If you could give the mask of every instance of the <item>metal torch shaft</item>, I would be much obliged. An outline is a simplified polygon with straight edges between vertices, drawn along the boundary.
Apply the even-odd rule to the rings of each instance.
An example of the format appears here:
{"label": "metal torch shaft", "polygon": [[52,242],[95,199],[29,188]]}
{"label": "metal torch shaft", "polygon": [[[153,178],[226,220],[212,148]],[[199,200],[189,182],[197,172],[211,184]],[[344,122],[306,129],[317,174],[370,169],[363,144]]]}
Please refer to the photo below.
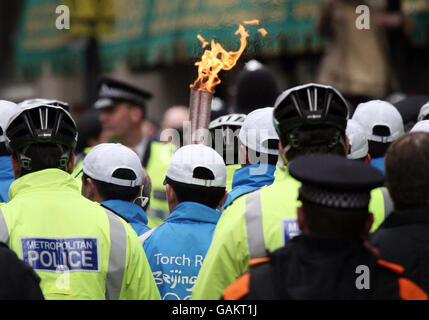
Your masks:
{"label": "metal torch shaft", "polygon": [[205,91],[201,91],[201,95],[200,102],[198,120],[197,126],[200,130],[202,128],[207,130],[210,122],[211,109],[211,106],[213,95],[211,92]]}
{"label": "metal torch shaft", "polygon": [[190,101],[189,106],[190,110],[191,132],[192,135],[197,129],[198,125],[198,121],[199,109],[201,97],[201,91],[198,91],[191,88],[190,91]]}
{"label": "metal torch shaft", "polygon": [[198,91],[194,89],[191,89],[190,94],[190,109],[191,131],[192,143],[202,143],[202,138],[195,133],[200,129],[208,129],[209,124],[210,120],[211,104],[213,96],[212,92],[204,91]]}

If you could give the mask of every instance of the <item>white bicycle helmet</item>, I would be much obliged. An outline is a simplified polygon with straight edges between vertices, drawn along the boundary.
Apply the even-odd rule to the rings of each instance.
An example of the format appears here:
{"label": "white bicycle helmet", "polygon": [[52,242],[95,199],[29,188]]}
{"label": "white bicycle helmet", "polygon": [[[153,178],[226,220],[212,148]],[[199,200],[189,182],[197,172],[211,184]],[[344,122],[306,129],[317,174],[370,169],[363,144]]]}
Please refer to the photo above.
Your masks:
{"label": "white bicycle helmet", "polygon": [[35,99],[31,99],[25,100],[18,104],[19,107],[23,109],[34,106],[38,106],[42,105],[49,106],[57,106],[61,107],[67,111],[69,111],[69,108],[68,103],[62,101],[50,99],[46,99],[36,98]]}
{"label": "white bicycle helmet", "polygon": [[212,144],[217,152],[223,157],[224,161],[228,164],[232,164],[231,161],[235,164],[239,163],[238,155],[239,143],[238,136],[239,130],[243,123],[246,118],[246,114],[231,114],[222,116],[212,121],[209,125],[209,129],[212,136]]}

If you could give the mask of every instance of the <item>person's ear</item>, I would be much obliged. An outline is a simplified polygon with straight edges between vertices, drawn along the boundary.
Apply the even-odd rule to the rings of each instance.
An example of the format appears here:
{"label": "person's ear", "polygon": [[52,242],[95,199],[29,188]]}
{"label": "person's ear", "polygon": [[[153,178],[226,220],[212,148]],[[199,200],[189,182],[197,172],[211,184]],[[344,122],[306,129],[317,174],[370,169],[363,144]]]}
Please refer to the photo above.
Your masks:
{"label": "person's ear", "polygon": [[306,228],[304,213],[303,207],[302,206],[297,208],[297,220],[298,226],[303,234]]}
{"label": "person's ear", "polygon": [[170,212],[171,213],[178,204],[178,201],[177,196],[174,190],[171,186],[172,185],[167,184],[166,186],[167,200]]}
{"label": "person's ear", "polygon": [[218,208],[222,208],[228,197],[229,193],[230,192],[225,192],[225,193],[218,205]]}
{"label": "person's ear", "polygon": [[370,154],[367,154],[365,161],[368,165],[369,164],[371,163],[371,158]]}
{"label": "person's ear", "polygon": [[130,117],[133,123],[138,123],[142,122],[144,114],[143,109],[137,106],[132,106],[130,109]]}
{"label": "person's ear", "polygon": [[19,161],[16,159],[14,155],[11,155],[11,160],[13,171],[14,178],[16,179],[20,177],[21,173],[19,165]]}
{"label": "person's ear", "polygon": [[71,174],[72,174],[72,173],[74,169],[74,165],[75,157],[74,152],[72,152],[69,160],[68,167],[68,173]]}
{"label": "person's ear", "polygon": [[350,143],[350,141],[348,137],[346,135],[345,139],[346,138],[345,140],[346,144],[345,149],[345,153],[346,157],[348,155],[350,151],[350,146],[351,148]]}
{"label": "person's ear", "polygon": [[362,232],[362,236],[367,237],[369,234],[374,221],[374,217],[372,213],[369,213],[368,217],[365,222]]}
{"label": "person's ear", "polygon": [[[87,180],[83,181],[82,182],[82,187],[81,194],[88,199],[92,200],[93,201],[101,202],[102,200],[103,199],[99,199],[98,192],[94,182],[91,178],[87,177],[85,179]],[[84,176],[82,176],[82,179],[84,179]]]}
{"label": "person's ear", "polygon": [[246,148],[243,144],[239,143],[239,163],[240,163],[242,167],[247,165],[248,161],[248,153]]}

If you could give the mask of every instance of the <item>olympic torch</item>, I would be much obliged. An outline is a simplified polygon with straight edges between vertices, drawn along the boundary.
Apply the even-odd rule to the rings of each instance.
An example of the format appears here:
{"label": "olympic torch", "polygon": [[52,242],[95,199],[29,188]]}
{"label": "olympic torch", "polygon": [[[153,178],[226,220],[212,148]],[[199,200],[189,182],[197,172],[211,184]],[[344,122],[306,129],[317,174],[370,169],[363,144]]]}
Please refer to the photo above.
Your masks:
{"label": "olympic torch", "polygon": [[[236,51],[226,51],[222,45],[212,40],[210,44],[210,50],[205,50],[200,61],[196,62],[195,65],[198,66],[198,77],[194,83],[190,86],[190,101],[189,105],[190,109],[191,133],[191,143],[203,143],[202,137],[197,134],[200,129],[207,129],[210,121],[211,102],[212,100],[215,86],[222,82],[217,75],[222,70],[229,70],[233,68],[246,47],[249,35],[241,23],[235,34],[240,36],[240,48]],[[202,43],[204,49],[208,44],[200,34],[196,36]]]}

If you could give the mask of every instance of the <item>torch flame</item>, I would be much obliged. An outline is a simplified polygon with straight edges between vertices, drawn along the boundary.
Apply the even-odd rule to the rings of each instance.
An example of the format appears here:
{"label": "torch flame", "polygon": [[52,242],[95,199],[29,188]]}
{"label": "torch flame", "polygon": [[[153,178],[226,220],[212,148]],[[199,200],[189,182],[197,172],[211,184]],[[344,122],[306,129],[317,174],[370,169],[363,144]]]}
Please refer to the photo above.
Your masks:
{"label": "torch flame", "polygon": [[244,24],[251,25],[257,25],[259,24],[259,20],[257,19],[253,19],[255,20],[249,20],[243,21]]}
{"label": "torch flame", "polygon": [[259,28],[257,31],[264,37],[266,36],[268,32],[263,28]]}
{"label": "torch flame", "polygon": [[205,48],[209,43],[199,34],[197,34],[198,41],[199,39],[202,44],[202,48]]}
{"label": "torch flame", "polygon": [[[226,51],[220,43],[216,43],[213,39],[211,42],[211,50],[205,50],[201,59],[201,61],[196,62],[195,65],[198,66],[198,77],[194,83],[190,87],[196,90],[214,92],[215,86],[222,82],[217,75],[222,70],[229,70],[233,68],[246,47],[249,35],[241,23],[235,33],[236,35],[241,34],[240,43],[240,48],[236,51]],[[202,36],[198,37],[203,44],[203,49],[205,40],[201,41]]]}

